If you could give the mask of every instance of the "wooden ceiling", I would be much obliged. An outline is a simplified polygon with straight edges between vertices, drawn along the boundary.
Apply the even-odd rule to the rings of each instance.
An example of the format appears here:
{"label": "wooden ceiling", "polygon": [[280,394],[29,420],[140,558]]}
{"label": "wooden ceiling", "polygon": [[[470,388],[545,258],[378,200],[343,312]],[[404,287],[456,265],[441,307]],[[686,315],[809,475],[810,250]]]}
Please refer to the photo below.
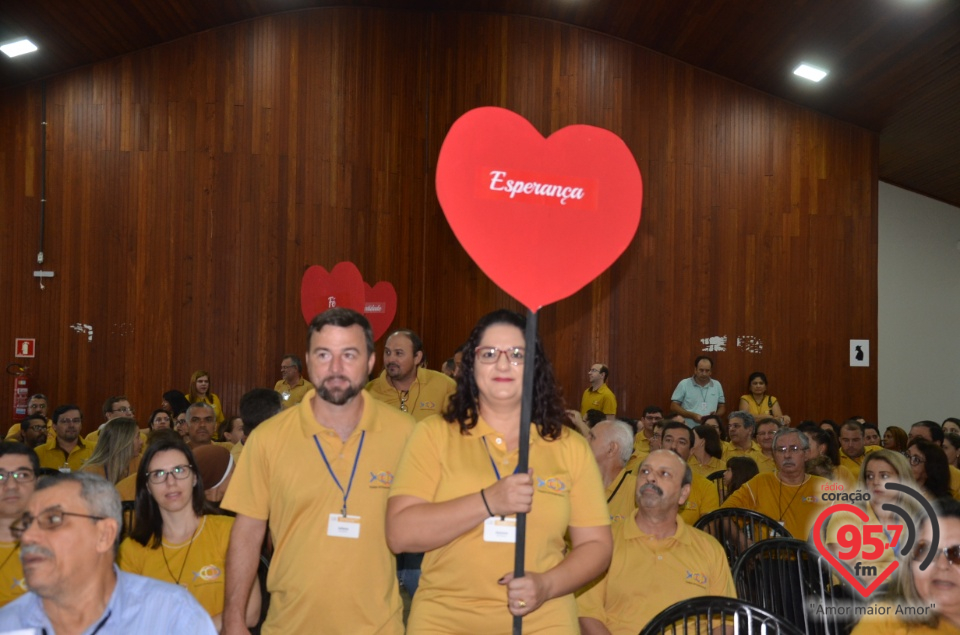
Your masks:
{"label": "wooden ceiling", "polygon": [[[325,6],[351,6],[430,11],[457,10],[501,13],[551,19],[612,35],[880,134],[879,175],[886,181],[960,207],[960,0],[460,0],[456,3],[433,0],[371,0],[367,1],[273,0],[1,0],[0,5],[0,43],[26,34],[41,48],[37,53],[10,60],[0,54],[0,91],[92,63],[224,25],[269,14]],[[819,84],[811,84],[790,73],[801,60],[829,69],[830,75]]]}

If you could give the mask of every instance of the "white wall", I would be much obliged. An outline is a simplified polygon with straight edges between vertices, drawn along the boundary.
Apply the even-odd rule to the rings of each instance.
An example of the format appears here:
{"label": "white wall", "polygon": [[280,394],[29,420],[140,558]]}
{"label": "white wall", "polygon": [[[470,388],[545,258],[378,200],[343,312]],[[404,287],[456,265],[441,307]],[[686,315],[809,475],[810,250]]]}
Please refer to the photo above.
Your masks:
{"label": "white wall", "polygon": [[948,416],[960,417],[960,209],[882,182],[879,186],[878,304],[879,318],[877,352],[879,394],[878,408],[880,428],[896,424],[908,429],[910,424],[920,419],[930,419],[940,422]]}

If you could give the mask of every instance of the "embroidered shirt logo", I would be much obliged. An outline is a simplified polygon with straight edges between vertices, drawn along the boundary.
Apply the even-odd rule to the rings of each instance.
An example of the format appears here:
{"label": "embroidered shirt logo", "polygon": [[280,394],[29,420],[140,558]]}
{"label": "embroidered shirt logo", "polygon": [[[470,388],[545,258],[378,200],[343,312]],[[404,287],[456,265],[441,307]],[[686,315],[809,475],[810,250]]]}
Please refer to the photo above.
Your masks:
{"label": "embroidered shirt logo", "polygon": [[375,473],[370,471],[369,487],[377,487],[388,488],[392,484],[394,477],[391,471],[382,471]]}
{"label": "embroidered shirt logo", "polygon": [[566,491],[566,484],[559,477],[551,477],[546,479],[537,478],[537,484],[538,488],[554,493],[560,493]]}
{"label": "embroidered shirt logo", "polygon": [[199,578],[205,581],[210,581],[219,579],[222,573],[220,568],[213,564],[209,564],[201,568],[199,572],[193,572],[193,580],[195,581]]}

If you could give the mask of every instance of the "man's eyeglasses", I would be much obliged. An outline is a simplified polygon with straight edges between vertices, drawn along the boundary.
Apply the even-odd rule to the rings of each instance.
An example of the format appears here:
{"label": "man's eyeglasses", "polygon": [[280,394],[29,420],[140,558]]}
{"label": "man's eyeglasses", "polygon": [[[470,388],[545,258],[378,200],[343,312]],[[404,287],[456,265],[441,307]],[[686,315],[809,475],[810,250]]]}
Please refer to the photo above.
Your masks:
{"label": "man's eyeglasses", "polygon": [[[943,554],[949,563],[955,566],[960,566],[960,545],[954,545],[940,548],[939,552]],[[912,558],[914,562],[922,561],[927,554],[931,545],[925,541],[920,541],[912,554]]]}
{"label": "man's eyeglasses", "polygon": [[177,480],[183,480],[191,476],[192,470],[189,465],[180,465],[167,470],[162,469],[147,472],[148,481],[153,484],[160,484],[166,482],[168,476],[171,475]]}
{"label": "man's eyeglasses", "polygon": [[46,432],[48,428],[44,425],[37,424],[39,425],[35,425],[29,426],[26,429],[34,432]]}
{"label": "man's eyeglasses", "polygon": [[773,452],[784,455],[792,453],[794,454],[799,453],[803,453],[805,449],[800,446],[796,445],[789,446],[784,446],[773,448]]}
{"label": "man's eyeglasses", "polygon": [[525,349],[521,347],[515,347],[504,349],[500,349],[496,347],[477,347],[475,350],[475,355],[478,362],[484,364],[494,364],[498,361],[501,354],[505,355],[507,360],[511,365],[516,366],[523,364],[525,356]]}
{"label": "man's eyeglasses", "polygon": [[45,510],[34,516],[27,512],[19,519],[11,524],[10,529],[12,535],[15,540],[19,541],[24,533],[36,521],[39,528],[43,530],[54,530],[62,526],[66,517],[71,516],[90,519],[96,522],[106,519],[105,517],[64,511],[58,506]]}
{"label": "man's eyeglasses", "polygon": [[20,483],[28,483],[35,480],[36,476],[33,470],[29,469],[25,469],[12,471],[8,471],[0,469],[0,485],[9,481]]}
{"label": "man's eyeglasses", "polygon": [[903,451],[903,455],[912,466],[918,466],[926,461],[925,457],[918,455],[913,455]]}

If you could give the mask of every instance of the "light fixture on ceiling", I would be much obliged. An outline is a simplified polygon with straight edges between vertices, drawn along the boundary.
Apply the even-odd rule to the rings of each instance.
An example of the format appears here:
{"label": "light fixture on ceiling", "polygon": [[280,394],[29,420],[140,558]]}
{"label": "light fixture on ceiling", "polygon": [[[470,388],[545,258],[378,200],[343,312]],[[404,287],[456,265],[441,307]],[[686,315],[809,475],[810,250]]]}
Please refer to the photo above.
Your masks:
{"label": "light fixture on ceiling", "polygon": [[814,82],[820,82],[828,73],[827,71],[814,67],[805,63],[801,63],[793,72],[794,74]]}
{"label": "light fixture on ceiling", "polygon": [[27,38],[21,38],[21,39],[0,45],[0,51],[12,58],[24,54],[33,52],[38,50],[38,47]]}

